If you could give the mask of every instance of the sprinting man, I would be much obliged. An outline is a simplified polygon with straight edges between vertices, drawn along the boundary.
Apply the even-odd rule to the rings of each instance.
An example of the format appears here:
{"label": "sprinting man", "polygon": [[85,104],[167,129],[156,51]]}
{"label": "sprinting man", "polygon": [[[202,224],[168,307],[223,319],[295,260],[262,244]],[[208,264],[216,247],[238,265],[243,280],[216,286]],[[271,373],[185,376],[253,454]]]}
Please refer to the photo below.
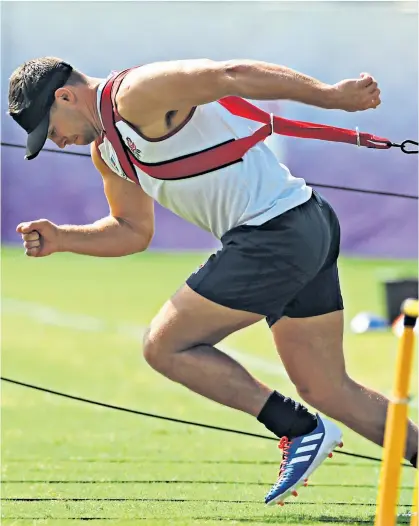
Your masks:
{"label": "sprinting man", "polygon": [[[351,378],[346,371],[343,348],[343,308],[337,265],[340,243],[339,221],[331,205],[300,178],[294,178],[262,140],[234,158],[223,154],[262,126],[235,114],[231,107],[243,99],[268,100],[286,99],[327,109],[362,111],[375,108],[382,102],[376,80],[368,73],[330,85],[283,66],[251,60],[214,61],[205,59],[151,63],[100,80],[86,75],[60,59],[49,57],[27,61],[12,73],[9,89],[9,114],[28,133],[26,159],[36,158],[48,138],[60,147],[91,144],[92,161],[102,176],[110,215],[88,226],[56,225],[45,219],[18,224],[28,257],[43,257],[59,251],[102,257],[122,256],[147,250],[154,233],[153,201],[157,202],[188,221],[212,233],[222,242],[222,248],[185,282],[152,321],[142,346],[147,363],[166,377],[211,400],[250,414],[279,438],[283,454],[279,477],[265,499],[266,504],[281,503],[292,494],[341,442],[341,430],[331,419],[337,420],[378,445],[382,446],[388,399]],[[319,411],[315,415],[304,406],[257,380],[242,365],[215,347],[225,336],[266,318],[279,355],[302,400]],[[409,420],[405,456],[414,466],[417,461],[418,427]]]}

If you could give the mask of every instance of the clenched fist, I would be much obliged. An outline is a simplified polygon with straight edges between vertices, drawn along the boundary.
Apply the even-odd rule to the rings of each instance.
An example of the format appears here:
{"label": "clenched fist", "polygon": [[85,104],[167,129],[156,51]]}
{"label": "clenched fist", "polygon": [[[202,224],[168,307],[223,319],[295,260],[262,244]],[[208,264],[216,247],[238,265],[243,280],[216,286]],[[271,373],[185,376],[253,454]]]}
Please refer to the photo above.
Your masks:
{"label": "clenched fist", "polygon": [[350,112],[361,111],[369,109],[374,109],[381,104],[380,93],[376,80],[372,76],[367,73],[362,73],[359,79],[347,79],[338,83],[333,86],[336,97],[336,109],[341,109]]}
{"label": "clenched fist", "polygon": [[26,255],[32,257],[42,257],[50,255],[55,252],[60,251],[59,243],[60,233],[58,226],[51,222],[45,219],[21,223],[17,226],[16,231],[21,234]]}

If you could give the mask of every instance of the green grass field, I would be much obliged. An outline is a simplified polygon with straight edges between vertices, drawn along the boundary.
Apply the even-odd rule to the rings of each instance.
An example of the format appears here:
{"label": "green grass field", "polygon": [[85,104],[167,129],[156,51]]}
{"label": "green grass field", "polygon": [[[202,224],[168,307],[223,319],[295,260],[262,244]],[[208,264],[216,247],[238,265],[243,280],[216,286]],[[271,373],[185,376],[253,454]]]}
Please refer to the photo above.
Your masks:
{"label": "green grass field", "polygon": [[[337,454],[310,478],[310,485],[284,507],[264,507],[263,497],[275,479],[281,456],[274,442],[178,424],[106,409],[2,382],[2,525],[73,525],[89,519],[100,525],[218,525],[222,523],[249,525],[281,524],[286,526],[337,524],[373,524],[380,463]],[[152,413],[266,434],[266,430],[254,419],[206,400],[163,378],[148,367],[141,355],[141,332],[164,301],[205,258],[202,254],[146,254],[117,259],[99,259],[61,254],[38,260],[26,259],[20,249],[2,249],[2,376],[91,399]],[[341,277],[348,321],[362,309],[384,314],[384,292],[381,282],[389,277],[416,276],[417,262],[371,261],[341,258]],[[345,339],[348,370],[356,379],[388,394],[392,386],[397,339],[389,332],[354,335],[347,329]],[[295,396],[294,388],[284,374],[264,322],[229,337],[224,343],[261,379],[290,396]],[[403,468],[398,524],[408,524],[411,506],[414,469]],[[345,451],[381,457],[381,449],[344,428]],[[417,374],[413,373],[412,386],[417,386]],[[417,406],[410,409],[416,420]]]}

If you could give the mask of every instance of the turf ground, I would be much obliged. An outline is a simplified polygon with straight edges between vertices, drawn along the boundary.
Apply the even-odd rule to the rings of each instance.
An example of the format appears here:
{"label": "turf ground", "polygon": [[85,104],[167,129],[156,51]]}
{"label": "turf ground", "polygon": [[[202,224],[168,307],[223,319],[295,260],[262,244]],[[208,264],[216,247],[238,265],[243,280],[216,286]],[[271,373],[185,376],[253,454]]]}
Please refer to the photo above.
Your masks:
{"label": "turf ground", "polygon": [[[35,524],[69,526],[89,519],[100,525],[198,525],[215,526],[223,523],[261,526],[268,525],[373,524],[380,463],[337,454],[310,478],[310,486],[282,508],[263,506],[263,497],[275,479],[280,457],[275,442],[214,431],[134,415],[81,403],[2,382],[2,524],[6,526]],[[252,418],[214,404],[159,376],[144,363],[140,351],[141,331],[162,303],[203,260],[203,254],[146,254],[117,259],[98,259],[62,254],[39,260],[26,259],[20,249],[3,249],[2,266],[2,376],[97,400],[157,414],[265,434],[265,429]],[[384,315],[384,294],[381,282],[388,277],[416,276],[417,262],[341,259],[341,278],[348,322],[358,311],[370,310]],[[397,340],[390,332],[355,335],[346,330],[345,342],[348,372],[358,380],[388,394],[391,390]],[[296,393],[284,374],[266,326],[262,323],[231,336],[225,343],[257,376],[288,395]],[[398,525],[409,521],[414,469],[403,468]],[[344,428],[345,451],[381,457],[381,449]],[[412,386],[417,386],[417,376],[414,372]],[[417,404],[410,413],[417,415]]]}

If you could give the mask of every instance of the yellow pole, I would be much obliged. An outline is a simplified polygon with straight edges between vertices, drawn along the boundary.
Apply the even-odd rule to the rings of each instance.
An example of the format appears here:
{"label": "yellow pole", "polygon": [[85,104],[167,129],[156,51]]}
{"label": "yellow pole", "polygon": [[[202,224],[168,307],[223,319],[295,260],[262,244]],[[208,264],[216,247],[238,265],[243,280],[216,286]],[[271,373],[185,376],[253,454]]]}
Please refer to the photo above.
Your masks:
{"label": "yellow pole", "polygon": [[409,299],[404,302],[402,309],[404,316],[404,329],[400,341],[396,364],[395,380],[393,390],[393,395],[390,401],[387,414],[384,439],[384,455],[381,470],[377,502],[377,509],[375,526],[396,526],[396,509],[398,497],[398,488],[400,479],[401,461],[404,457],[407,429],[408,409],[408,395],[414,348],[414,334],[413,330],[418,313],[418,301]]}

